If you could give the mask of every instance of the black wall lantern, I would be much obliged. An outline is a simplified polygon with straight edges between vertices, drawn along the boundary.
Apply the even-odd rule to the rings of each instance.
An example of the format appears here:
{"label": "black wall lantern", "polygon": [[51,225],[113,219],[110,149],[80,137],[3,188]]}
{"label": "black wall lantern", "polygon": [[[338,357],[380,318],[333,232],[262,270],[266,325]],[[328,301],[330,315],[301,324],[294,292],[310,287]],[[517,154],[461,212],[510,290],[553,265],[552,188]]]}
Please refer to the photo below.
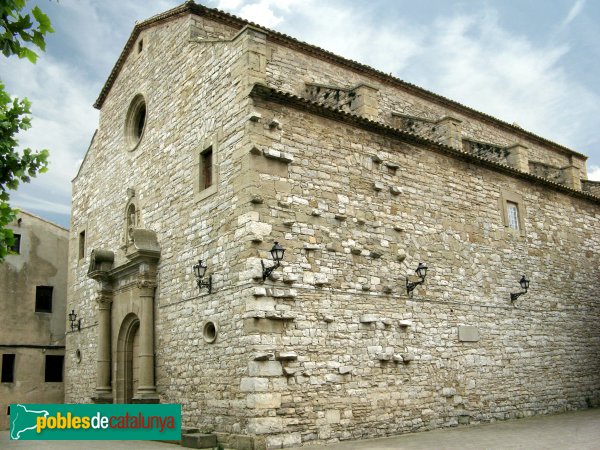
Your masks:
{"label": "black wall lantern", "polygon": [[411,292],[419,285],[424,283],[428,268],[426,264],[420,262],[416,270],[415,271],[417,275],[420,279],[419,281],[415,281],[413,282],[409,281],[408,276],[406,279],[406,284],[407,294],[411,295]]}
{"label": "black wall lantern", "polygon": [[517,300],[521,295],[526,294],[529,288],[529,286],[530,280],[525,277],[525,275],[524,274],[519,282],[521,287],[524,291],[523,292],[513,293],[510,294],[511,298],[511,303]]}
{"label": "black wall lantern", "polygon": [[79,332],[81,328],[81,319],[77,319],[77,314],[76,314],[73,309],[68,315],[68,316],[70,323],[71,331],[74,332],[76,328]]}
{"label": "black wall lantern", "polygon": [[196,278],[196,282],[199,290],[203,288],[207,288],[209,294],[212,293],[212,275],[208,277],[208,281],[203,281],[204,276],[207,268],[206,263],[205,265],[201,259],[193,267],[194,273]]}
{"label": "black wall lantern", "polygon": [[270,252],[272,258],[275,263],[272,267],[266,267],[263,260],[261,258],[261,263],[263,271],[262,277],[264,282],[268,276],[269,277],[274,270],[280,267],[280,263],[284,256],[285,250],[282,246],[280,246],[278,242],[275,242]]}

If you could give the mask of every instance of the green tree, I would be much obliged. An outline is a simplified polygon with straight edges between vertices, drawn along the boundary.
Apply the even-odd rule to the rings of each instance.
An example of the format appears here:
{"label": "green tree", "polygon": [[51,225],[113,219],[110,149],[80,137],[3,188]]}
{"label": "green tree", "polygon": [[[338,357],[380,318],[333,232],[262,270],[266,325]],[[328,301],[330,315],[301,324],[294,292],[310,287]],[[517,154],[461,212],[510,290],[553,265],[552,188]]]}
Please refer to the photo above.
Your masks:
{"label": "green tree", "polygon": [[[3,261],[14,241],[13,232],[6,228],[18,211],[9,207],[9,190],[15,190],[21,182],[27,183],[38,174],[47,171],[48,150],[35,152],[28,148],[21,152],[17,150],[18,143],[16,136],[19,131],[26,130],[31,127],[30,102],[26,99],[12,98],[5,90],[4,84],[0,81],[0,262]],[[26,10],[26,0],[0,0],[0,50],[5,57],[15,56],[27,59],[35,64],[37,60],[37,54],[29,47],[36,47],[42,51],[45,51],[45,35],[54,32],[48,17],[36,6],[31,11]]]}

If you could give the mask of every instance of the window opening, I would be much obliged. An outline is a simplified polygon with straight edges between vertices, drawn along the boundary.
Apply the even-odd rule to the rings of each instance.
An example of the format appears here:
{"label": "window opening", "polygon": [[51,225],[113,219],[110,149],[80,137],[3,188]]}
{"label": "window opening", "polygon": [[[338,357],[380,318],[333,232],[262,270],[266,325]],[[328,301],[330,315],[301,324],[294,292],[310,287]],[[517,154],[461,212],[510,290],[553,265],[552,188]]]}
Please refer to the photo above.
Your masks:
{"label": "window opening", "polygon": [[15,354],[2,354],[2,363],[1,382],[6,383],[10,383],[14,382]]}
{"label": "window opening", "polygon": [[45,362],[45,382],[63,382],[63,371],[64,355],[46,355]]}
{"label": "window opening", "polygon": [[35,311],[37,312],[52,313],[52,304],[53,286],[36,286],[36,298]]}
{"label": "window opening", "polygon": [[16,254],[20,254],[21,236],[21,234],[13,233],[14,240],[14,244],[10,247],[10,251]]}
{"label": "window opening", "polygon": [[79,235],[79,259],[83,259],[85,256],[85,231],[81,231]]}
{"label": "window opening", "polygon": [[202,178],[201,183],[201,188],[205,189],[211,186],[213,182],[212,178],[212,174],[213,156],[212,147],[210,147],[201,153],[201,174]]}
{"label": "window opening", "polygon": [[515,230],[519,230],[518,204],[511,202],[507,202],[507,207],[508,221],[509,227]]}

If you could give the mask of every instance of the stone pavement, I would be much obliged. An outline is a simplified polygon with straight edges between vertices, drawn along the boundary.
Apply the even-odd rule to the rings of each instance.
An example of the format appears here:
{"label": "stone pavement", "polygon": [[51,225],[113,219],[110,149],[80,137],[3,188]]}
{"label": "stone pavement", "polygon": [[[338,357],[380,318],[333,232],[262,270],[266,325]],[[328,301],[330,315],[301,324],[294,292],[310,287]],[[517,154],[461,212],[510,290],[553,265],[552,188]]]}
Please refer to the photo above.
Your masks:
{"label": "stone pavement", "polygon": [[[397,437],[345,442],[333,444],[300,447],[303,450],[421,450],[425,449],[446,450],[504,450],[512,449],[535,450],[547,449],[558,450],[571,449],[575,450],[600,449],[600,408],[546,416],[538,416],[529,418],[497,422],[489,424],[440,429],[426,432],[406,434]],[[287,450],[298,450],[299,448]]]}
{"label": "stone pavement", "polygon": [[[408,434],[396,437],[356,441],[348,441],[340,443],[300,447],[291,450],[420,450],[424,449],[447,450],[457,449],[464,450],[504,450],[512,449],[535,450],[547,449],[558,450],[568,449],[579,450],[600,449],[600,408],[547,416],[541,416],[523,419],[497,422],[490,424],[441,429],[427,432]],[[160,450],[175,450],[180,447],[165,443],[141,441],[9,441],[8,431],[1,431],[0,436],[0,449],[55,450]]]}
{"label": "stone pavement", "polygon": [[82,450],[182,450],[183,448],[178,445],[152,441],[62,441],[58,440],[54,441],[13,441],[9,440],[9,431],[0,431],[0,449],[5,450]]}

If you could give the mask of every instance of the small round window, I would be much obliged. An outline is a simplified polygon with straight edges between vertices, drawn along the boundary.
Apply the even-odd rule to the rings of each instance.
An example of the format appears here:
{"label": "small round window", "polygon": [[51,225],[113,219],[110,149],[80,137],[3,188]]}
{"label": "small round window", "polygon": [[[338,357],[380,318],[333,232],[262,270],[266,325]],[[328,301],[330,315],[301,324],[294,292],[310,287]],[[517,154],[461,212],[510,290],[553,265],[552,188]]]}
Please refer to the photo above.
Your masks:
{"label": "small round window", "polygon": [[141,95],[137,95],[132,101],[127,114],[125,126],[125,133],[128,147],[132,150],[136,148],[143,135],[146,123],[147,112],[145,98]]}
{"label": "small round window", "polygon": [[203,336],[204,340],[208,343],[212,343],[216,340],[218,332],[218,327],[215,322],[209,321],[204,324],[203,331]]}

